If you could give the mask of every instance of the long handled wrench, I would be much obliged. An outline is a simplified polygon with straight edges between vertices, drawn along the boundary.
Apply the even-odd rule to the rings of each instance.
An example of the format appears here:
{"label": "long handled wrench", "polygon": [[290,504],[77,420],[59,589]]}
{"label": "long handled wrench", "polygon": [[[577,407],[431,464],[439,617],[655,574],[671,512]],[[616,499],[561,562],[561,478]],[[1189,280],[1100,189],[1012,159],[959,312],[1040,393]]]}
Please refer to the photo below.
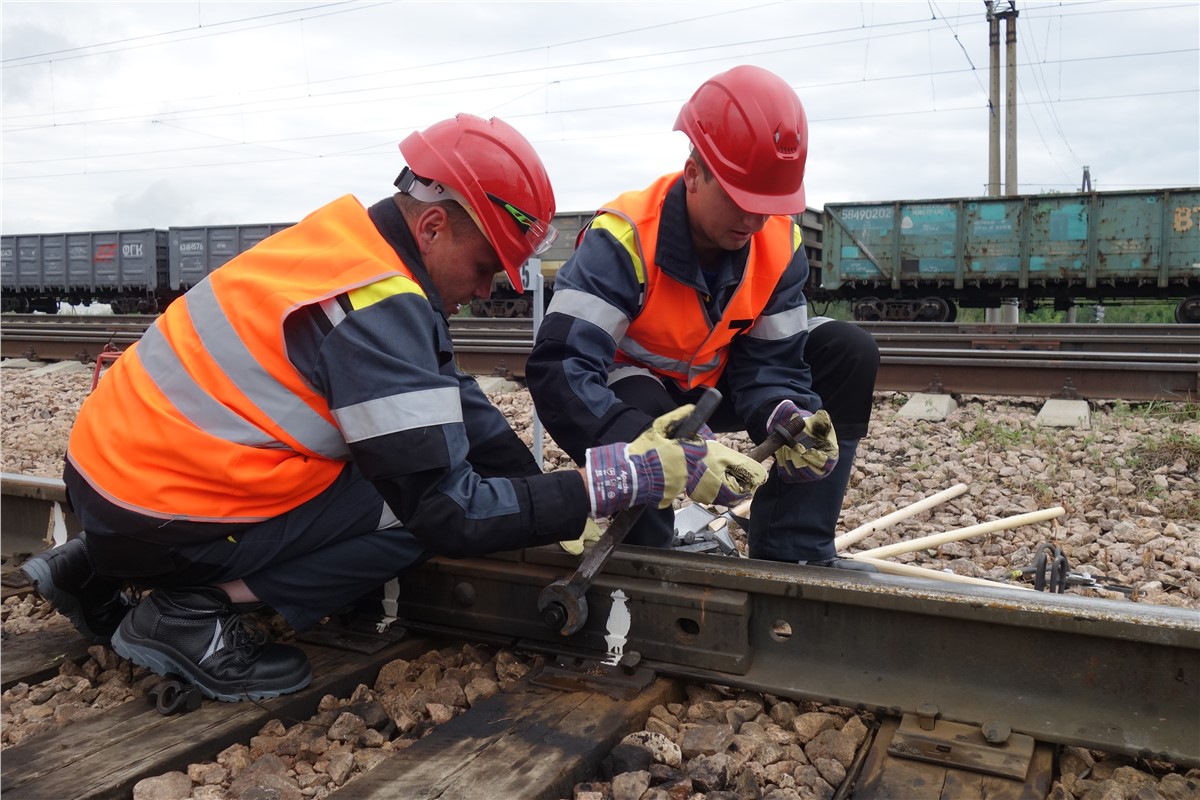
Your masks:
{"label": "long handled wrench", "polygon": [[[568,579],[560,579],[547,586],[539,596],[538,609],[544,622],[550,627],[559,629],[562,635],[567,636],[578,632],[587,621],[588,611],[585,595],[617,546],[621,544],[644,511],[645,506],[635,506],[617,514],[595,545],[587,549],[575,573]],[[672,438],[683,439],[695,436],[721,402],[721,393],[709,387],[696,403],[694,410],[671,431]]]}
{"label": "long handled wrench", "polygon": [[[570,579],[558,580],[546,587],[539,596],[538,608],[543,620],[549,627],[558,629],[562,635],[569,636],[581,630],[587,620],[588,612],[585,595],[612,554],[641,516],[645,506],[639,506],[620,512],[594,546],[586,550],[580,565]],[[749,457],[757,461],[764,461],[784,445],[812,447],[813,441],[805,432],[805,420],[797,416],[786,425],[777,425],[769,437],[749,453]],[[680,423],[672,434],[674,438],[684,438],[694,435],[720,404],[721,395],[716,389],[708,388],[697,403],[694,411]]]}

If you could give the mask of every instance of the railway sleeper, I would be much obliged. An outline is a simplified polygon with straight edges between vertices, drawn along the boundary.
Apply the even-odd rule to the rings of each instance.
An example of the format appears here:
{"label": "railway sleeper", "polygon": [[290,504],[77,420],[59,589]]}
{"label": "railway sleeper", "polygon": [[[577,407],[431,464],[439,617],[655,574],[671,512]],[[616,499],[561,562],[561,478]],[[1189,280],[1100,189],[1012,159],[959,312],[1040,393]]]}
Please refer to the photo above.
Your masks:
{"label": "railway sleeper", "polygon": [[[188,764],[205,761],[229,745],[250,740],[270,718],[306,718],[314,714],[325,695],[349,696],[358,685],[373,682],[382,665],[399,658],[413,658],[438,645],[438,641],[422,637],[409,637],[391,642],[369,655],[353,649],[337,649],[302,643],[314,669],[314,682],[300,692],[264,701],[233,704],[207,701],[185,714],[161,714],[157,697],[152,706],[141,696],[108,711],[5,749],[0,791],[5,798],[81,800],[130,796],[134,785],[144,778],[187,768]],[[181,684],[176,691],[187,692]]]}

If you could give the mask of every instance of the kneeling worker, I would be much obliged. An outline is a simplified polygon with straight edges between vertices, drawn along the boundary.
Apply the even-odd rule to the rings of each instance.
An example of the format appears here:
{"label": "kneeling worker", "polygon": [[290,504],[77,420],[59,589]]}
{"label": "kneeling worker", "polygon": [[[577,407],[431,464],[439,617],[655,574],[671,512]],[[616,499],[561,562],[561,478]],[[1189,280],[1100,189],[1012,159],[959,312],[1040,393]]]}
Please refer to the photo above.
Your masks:
{"label": "kneeling worker", "polygon": [[[94,641],[109,641],[119,654],[158,673],[179,673],[209,696],[228,701],[265,698],[299,690],[311,681],[311,668],[301,650],[273,642],[243,618],[243,612],[269,605],[300,631],[433,555],[465,557],[577,539],[589,516],[602,517],[636,504],[668,505],[677,493],[701,485],[710,455],[704,441],[678,442],[664,435],[675,414],[633,440],[589,449],[585,468],[545,473],[475,380],[457,369],[447,320],[474,297],[486,297],[500,269],[519,287],[521,264],[551,241],[555,201],[545,168],[527,140],[505,122],[461,115],[406,137],[399,147],[408,164],[395,183],[400,192],[367,208],[347,194],[220,267],[179,299],[113,364],[79,412],[69,443],[64,477],[70,500],[87,534],[26,562],[23,568],[42,595]],[[124,584],[154,590],[131,608],[121,600]]]}
{"label": "kneeling worker", "polygon": [[[808,152],[808,123],[795,90],[779,77],[759,67],[738,66],[705,81],[680,111],[674,128],[685,133],[693,146],[680,171],[663,176],[644,189],[624,193],[600,209],[557,277],[554,294],[526,367],[528,384],[541,420],[557,443],[580,464],[588,448],[634,438],[658,416],[683,403],[694,402],[705,387],[716,386],[725,400],[710,421],[715,431],[745,430],[758,443],[781,425],[802,416],[812,441],[779,449],[770,481],[755,495],[750,521],[750,557],[836,568],[873,569],[835,556],[834,534],[859,441],[867,432],[880,353],[872,337],[854,324],[809,316],[804,287],[810,273],[799,228],[789,216],[805,211],[804,171]],[[651,546],[668,546],[674,533],[670,513],[646,513],[626,541]]]}

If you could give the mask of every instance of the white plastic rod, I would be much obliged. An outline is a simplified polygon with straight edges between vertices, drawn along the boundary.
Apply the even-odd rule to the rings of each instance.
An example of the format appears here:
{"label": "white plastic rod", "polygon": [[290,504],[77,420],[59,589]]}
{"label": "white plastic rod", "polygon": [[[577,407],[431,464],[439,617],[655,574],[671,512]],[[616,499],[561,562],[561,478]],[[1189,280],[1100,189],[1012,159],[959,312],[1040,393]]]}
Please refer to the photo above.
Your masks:
{"label": "white plastic rod", "polygon": [[1065,509],[1060,507],[1030,512],[928,536],[871,549],[852,555],[881,559],[904,553],[936,547],[949,542],[958,541],[987,533],[1009,529],[1057,518],[1065,513]]}
{"label": "white plastic rod", "polygon": [[994,581],[955,574],[932,569],[854,554],[849,557],[853,560],[873,565],[883,573],[913,577],[934,579],[948,582],[997,587],[1014,588],[1033,591],[1032,587],[1019,584]]}
{"label": "white plastic rod", "polygon": [[835,540],[836,552],[841,553],[847,548],[874,533],[887,528],[907,518],[941,504],[966,492],[969,486],[960,483],[871,522],[866,523],[844,534],[837,536]]}

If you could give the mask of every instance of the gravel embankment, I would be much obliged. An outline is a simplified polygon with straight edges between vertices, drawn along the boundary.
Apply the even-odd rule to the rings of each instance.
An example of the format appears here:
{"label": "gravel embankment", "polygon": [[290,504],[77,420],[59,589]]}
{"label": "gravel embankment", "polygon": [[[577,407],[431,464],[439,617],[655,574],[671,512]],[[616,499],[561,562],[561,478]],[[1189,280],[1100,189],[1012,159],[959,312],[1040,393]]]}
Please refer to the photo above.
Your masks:
{"label": "gravel embankment", "polygon": [[[861,446],[838,530],[846,532],[959,483],[968,485],[967,493],[867,537],[852,549],[861,550],[1056,506],[1066,510],[1058,519],[894,557],[895,561],[979,578],[996,577],[1032,563],[1041,542],[1060,546],[1075,570],[1132,588],[1133,601],[1188,607],[1200,607],[1200,410],[1196,406],[1099,404],[1092,408],[1090,429],[1043,428],[1033,424],[1041,403],[1033,399],[961,398],[958,409],[944,422],[913,421],[897,415],[907,398],[897,394],[878,394],[869,436]],[[91,370],[80,368],[33,377],[28,370],[6,369],[0,376],[3,415],[2,470],[58,478],[71,422],[91,383]],[[493,399],[528,442],[532,410],[526,390],[494,393]],[[564,454],[547,439],[545,454],[547,469],[572,466]],[[1120,599],[1125,593],[1079,588],[1072,591]],[[741,436],[723,438],[728,444],[748,450],[749,440]]]}
{"label": "gravel embankment", "polygon": [[[1039,401],[960,397],[960,407],[944,423],[916,422],[897,416],[905,396],[878,394],[869,438],[862,444],[839,528],[845,532],[962,482],[968,492],[860,541],[856,551],[1059,505],[1066,511],[1057,519],[894,557],[895,561],[978,578],[1000,577],[1032,562],[1040,542],[1060,545],[1075,570],[1128,587],[1128,593],[1076,587],[1071,593],[1134,602],[1200,608],[1200,411],[1195,407],[1094,405],[1090,430],[1036,428]],[[434,727],[516,681],[536,662],[524,655],[471,647],[387,665],[373,686],[361,686],[350,698],[327,697],[310,720],[271,721],[248,743],[234,745],[204,763],[143,781],[134,791],[135,798],[187,797],[195,800],[258,797],[265,786],[283,797],[323,798]],[[612,774],[576,787],[573,800],[663,800],[674,797],[791,800],[832,797],[864,737],[872,715],[712,687],[689,686],[687,703],[656,708],[644,731],[631,736],[609,761]],[[2,470],[58,478],[72,419],[91,385],[91,369],[81,368],[39,376],[15,368],[0,371],[3,417]],[[159,679],[125,663],[105,647],[94,647],[84,665],[66,664],[55,679],[31,687],[20,684],[3,694],[3,748],[145,694]],[[1057,800],[1180,799],[1200,797],[1200,770],[1181,771],[1164,764],[1063,748],[1051,797]],[[43,602],[30,595],[4,602],[3,627],[5,636],[63,623]],[[532,422],[527,392],[494,393],[493,400],[526,437]],[[547,468],[570,466],[562,452],[547,442]],[[748,450],[746,437],[722,437],[729,444]]]}

